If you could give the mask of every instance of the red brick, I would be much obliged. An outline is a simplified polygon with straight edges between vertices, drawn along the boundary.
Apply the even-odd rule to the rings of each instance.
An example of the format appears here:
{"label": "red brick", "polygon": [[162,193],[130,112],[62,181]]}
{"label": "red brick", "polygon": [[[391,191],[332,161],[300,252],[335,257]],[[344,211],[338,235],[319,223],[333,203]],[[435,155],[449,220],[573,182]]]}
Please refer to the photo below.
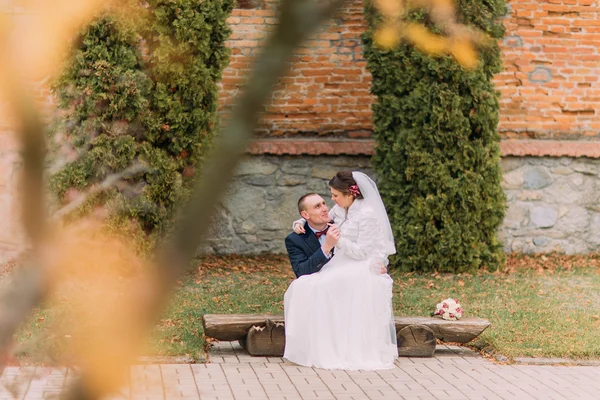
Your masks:
{"label": "red brick", "polygon": [[[504,138],[554,138],[600,137],[600,124],[597,111],[593,114],[584,110],[600,110],[599,66],[600,21],[597,17],[597,0],[551,0],[540,2],[525,0],[511,0],[512,14],[503,20],[508,35],[520,38],[499,42],[503,52],[504,71],[495,76],[494,83],[502,95],[498,130]],[[361,138],[357,146],[363,146],[373,129],[371,106],[376,99],[369,92],[372,79],[360,50],[361,36],[366,26],[362,13],[363,1],[356,1],[344,9],[339,19],[328,23],[325,29],[314,35],[295,53],[289,74],[280,80],[257,130],[261,136],[293,136],[301,138],[307,132],[332,137]],[[221,111],[234,102],[236,93],[244,84],[255,55],[260,51],[261,39],[274,28],[276,2],[268,1],[265,9],[243,10],[235,9],[228,21],[233,31],[227,45],[232,50],[231,62],[223,74],[223,78],[219,85]],[[308,152],[338,151],[333,144],[306,147]],[[46,88],[42,88],[36,98],[47,105],[53,103]],[[530,78],[543,78],[548,76],[538,68],[549,68],[552,76],[548,82],[531,82]],[[558,151],[546,143],[537,154],[554,154]],[[283,154],[286,145],[259,147]],[[353,152],[355,144],[338,147]],[[519,146],[529,144],[521,139]],[[576,151],[569,147],[569,155]]]}

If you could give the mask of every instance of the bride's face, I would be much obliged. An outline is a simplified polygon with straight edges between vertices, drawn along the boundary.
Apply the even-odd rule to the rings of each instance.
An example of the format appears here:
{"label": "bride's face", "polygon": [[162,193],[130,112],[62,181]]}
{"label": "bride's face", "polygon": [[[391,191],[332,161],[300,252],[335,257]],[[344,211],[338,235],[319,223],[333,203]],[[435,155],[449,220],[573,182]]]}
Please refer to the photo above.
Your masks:
{"label": "bride's face", "polygon": [[352,204],[354,200],[354,196],[350,193],[346,194],[342,193],[342,192],[330,187],[330,190],[332,195],[332,199],[339,207],[346,208],[350,207]]}

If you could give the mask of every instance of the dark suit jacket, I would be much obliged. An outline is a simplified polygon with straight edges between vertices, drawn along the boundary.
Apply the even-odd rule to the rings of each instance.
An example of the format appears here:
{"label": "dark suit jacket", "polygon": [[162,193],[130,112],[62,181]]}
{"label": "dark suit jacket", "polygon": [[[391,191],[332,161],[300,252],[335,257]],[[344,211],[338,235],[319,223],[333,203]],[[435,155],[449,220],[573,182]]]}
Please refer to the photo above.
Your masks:
{"label": "dark suit jacket", "polygon": [[329,260],[323,253],[321,246],[316,236],[307,223],[305,223],[305,234],[297,234],[293,232],[285,238],[285,243],[293,270],[297,277],[314,273],[319,271]]}

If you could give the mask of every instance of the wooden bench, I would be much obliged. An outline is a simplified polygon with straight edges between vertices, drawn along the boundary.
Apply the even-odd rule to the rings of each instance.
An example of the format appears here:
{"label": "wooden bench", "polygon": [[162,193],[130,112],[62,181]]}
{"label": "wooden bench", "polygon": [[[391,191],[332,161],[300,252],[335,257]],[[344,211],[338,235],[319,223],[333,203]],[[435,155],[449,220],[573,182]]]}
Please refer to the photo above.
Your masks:
{"label": "wooden bench", "polygon": [[[283,315],[269,314],[204,314],[203,319],[205,336],[223,341],[233,341],[238,340],[251,356],[282,356],[285,344],[284,320]],[[449,321],[434,317],[415,317],[395,317],[395,322],[400,356],[421,357],[431,357],[435,351],[436,339],[447,342],[467,343],[477,337],[490,326],[489,320],[473,317],[466,317],[456,321]]]}

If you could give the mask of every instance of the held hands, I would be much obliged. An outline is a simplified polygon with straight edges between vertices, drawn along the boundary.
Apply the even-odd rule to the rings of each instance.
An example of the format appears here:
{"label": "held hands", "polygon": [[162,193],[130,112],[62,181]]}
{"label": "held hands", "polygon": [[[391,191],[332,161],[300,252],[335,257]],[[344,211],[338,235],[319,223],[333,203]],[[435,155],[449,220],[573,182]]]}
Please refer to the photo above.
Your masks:
{"label": "held hands", "polygon": [[338,226],[332,223],[328,223],[329,227],[327,231],[326,236],[325,243],[331,243],[332,246],[335,246],[341,236],[341,234]]}
{"label": "held hands", "polygon": [[325,236],[325,242],[322,246],[323,251],[328,255],[335,246],[340,238],[341,234],[338,226],[332,223],[328,223],[329,227]]}

